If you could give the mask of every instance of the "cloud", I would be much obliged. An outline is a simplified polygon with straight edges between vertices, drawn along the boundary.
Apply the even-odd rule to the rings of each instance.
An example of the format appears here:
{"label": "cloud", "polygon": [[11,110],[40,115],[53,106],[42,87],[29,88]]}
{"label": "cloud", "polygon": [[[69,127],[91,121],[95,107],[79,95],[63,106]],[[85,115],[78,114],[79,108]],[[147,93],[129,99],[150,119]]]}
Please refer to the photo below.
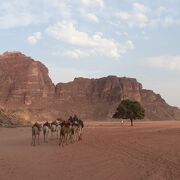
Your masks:
{"label": "cloud", "polygon": [[65,56],[69,57],[73,59],[79,59],[88,57],[90,55],[88,53],[78,49],[74,49],[72,50],[65,50],[63,54]]}
{"label": "cloud", "polygon": [[180,56],[158,56],[156,57],[150,57],[146,59],[147,61],[146,66],[154,68],[162,69],[166,70],[175,71],[180,71]]}
{"label": "cloud", "polygon": [[135,2],[137,3],[133,3],[132,5],[134,10],[138,12],[145,12],[149,9],[143,4],[139,3]]}
{"label": "cloud", "polygon": [[177,7],[173,6],[172,5],[167,3],[166,6],[163,4],[156,7],[152,7],[151,5],[147,6],[145,4],[137,2],[131,4],[131,8],[130,8],[127,10],[121,10],[121,9],[115,12],[115,16],[118,18],[117,21],[118,23],[120,20],[119,26],[126,25],[131,28],[160,28],[158,27],[168,28],[174,26],[179,26],[180,24],[180,18],[178,10],[177,12]]}
{"label": "cloud", "polygon": [[168,12],[166,7],[162,6],[158,7],[160,8],[157,8],[156,12],[157,16],[161,16],[167,13]]}
{"label": "cloud", "polygon": [[88,6],[99,7],[103,8],[101,7],[104,7],[104,0],[80,0],[83,5]]}
{"label": "cloud", "polygon": [[91,38],[86,32],[78,31],[72,22],[62,21],[52,26],[47,29],[48,34],[55,38],[56,39],[61,40],[67,43],[74,44],[72,45],[89,46],[93,46],[94,43]]}
{"label": "cloud", "polygon": [[[13,0],[11,0],[1,1],[0,12],[0,29],[6,29],[18,27],[24,27],[32,25],[37,25],[50,22],[48,21],[50,20],[54,20],[57,18],[62,18],[66,19],[70,18],[71,14],[71,11],[69,7],[65,2],[66,1],[52,0],[54,1],[48,0],[37,0],[39,1],[31,0],[22,0],[24,1],[18,0],[11,1]],[[36,7],[40,7],[40,9],[38,8]]]}
{"label": "cloud", "polygon": [[31,35],[27,37],[27,42],[32,45],[35,45],[42,37],[42,33],[40,32],[36,32]]}
{"label": "cloud", "polygon": [[132,15],[129,13],[125,11],[121,11],[117,13],[116,12],[116,16],[123,20],[128,20],[132,18]]}
{"label": "cloud", "polygon": [[15,15],[11,14],[7,14],[0,17],[0,29],[7,29],[16,27],[21,26],[28,26],[32,24],[37,24],[38,22],[38,21],[33,19],[36,18],[32,15],[27,13],[20,13]]}
{"label": "cloud", "polygon": [[84,13],[83,16],[88,20],[94,23],[98,23],[99,21],[98,17],[94,14],[92,13]]}
{"label": "cloud", "polygon": [[130,27],[139,27],[141,28],[147,26],[149,22],[149,17],[147,15],[148,11],[149,13],[149,8],[147,8],[144,4],[138,3],[134,3],[133,2],[131,11],[123,11],[119,10],[119,12],[116,12],[115,16],[121,20],[121,22],[125,23]]}
{"label": "cloud", "polygon": [[135,14],[134,15],[134,20],[142,26],[147,24],[148,22],[148,18],[145,14],[141,13],[137,13]]}
{"label": "cloud", "polygon": [[7,0],[7,1],[2,2],[0,8],[0,29],[7,29],[22,26],[26,26],[38,24],[42,20],[39,13],[33,13],[33,7],[29,0],[19,1],[21,0],[11,1]]}
{"label": "cloud", "polygon": [[69,44],[81,47],[82,48],[88,48],[88,50],[91,54],[109,57],[114,58],[116,59],[121,57],[128,50],[133,48],[133,44],[130,40],[128,41],[123,44],[121,44],[113,39],[106,38],[103,34],[99,32],[94,34],[88,34],[87,32],[79,31],[73,23],[71,22],[62,21],[48,28],[47,31],[49,35],[58,40],[60,40]]}
{"label": "cloud", "polygon": [[176,23],[174,19],[172,17],[168,16],[166,18],[165,16],[164,23],[165,26],[170,26],[174,24],[175,23]]}
{"label": "cloud", "polygon": [[133,13],[135,12],[131,13],[125,11],[121,11],[117,13],[116,12],[116,17],[120,18],[123,21],[128,24],[128,26],[132,27],[136,26],[140,27],[144,27],[147,26],[147,25],[149,21],[148,17],[143,13],[139,12]]}

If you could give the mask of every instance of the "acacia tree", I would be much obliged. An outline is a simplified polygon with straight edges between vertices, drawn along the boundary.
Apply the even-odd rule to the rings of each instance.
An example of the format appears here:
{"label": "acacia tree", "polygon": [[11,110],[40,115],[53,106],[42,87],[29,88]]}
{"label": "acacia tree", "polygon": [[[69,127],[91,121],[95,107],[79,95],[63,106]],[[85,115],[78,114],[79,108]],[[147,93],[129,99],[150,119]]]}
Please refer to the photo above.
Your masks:
{"label": "acacia tree", "polygon": [[144,109],[139,102],[130,100],[128,99],[124,100],[122,100],[118,107],[117,108],[117,109],[114,115],[113,114],[113,118],[119,118],[126,119],[130,119],[131,123],[131,126],[133,126],[133,120],[138,119],[143,119],[145,116],[145,111]]}

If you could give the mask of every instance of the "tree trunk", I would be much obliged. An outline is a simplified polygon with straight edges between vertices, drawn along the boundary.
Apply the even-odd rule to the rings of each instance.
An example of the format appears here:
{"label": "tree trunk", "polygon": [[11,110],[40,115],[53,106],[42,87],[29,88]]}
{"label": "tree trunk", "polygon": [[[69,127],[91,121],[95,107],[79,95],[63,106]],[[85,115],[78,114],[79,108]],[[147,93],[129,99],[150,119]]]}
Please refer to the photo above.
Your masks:
{"label": "tree trunk", "polygon": [[131,123],[131,126],[133,126],[133,119],[130,119]]}

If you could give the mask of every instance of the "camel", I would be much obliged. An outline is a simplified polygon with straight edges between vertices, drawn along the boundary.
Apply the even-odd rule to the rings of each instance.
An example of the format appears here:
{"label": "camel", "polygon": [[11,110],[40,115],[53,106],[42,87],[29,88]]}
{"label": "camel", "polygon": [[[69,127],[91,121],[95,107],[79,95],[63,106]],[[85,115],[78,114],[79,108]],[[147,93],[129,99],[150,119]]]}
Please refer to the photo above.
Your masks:
{"label": "camel", "polygon": [[51,127],[51,138],[52,138],[54,133],[57,132],[57,126],[54,124],[52,124]]}
{"label": "camel", "polygon": [[50,123],[46,122],[43,126],[43,132],[44,138],[44,142],[48,142],[48,138],[50,127],[51,129]]}
{"label": "camel", "polygon": [[75,133],[73,124],[70,124],[69,129],[68,138],[71,143],[74,143],[75,139],[74,141],[74,137]]}
{"label": "camel", "polygon": [[58,140],[58,136],[60,125],[58,121],[55,121],[51,123],[51,138],[52,138],[54,133],[56,133],[57,138]]}
{"label": "camel", "polygon": [[34,124],[32,127],[32,145],[35,146],[36,146],[36,135],[38,139],[38,146],[40,143],[39,142],[39,138],[41,129],[40,125]]}
{"label": "camel", "polygon": [[62,147],[65,143],[67,145],[68,144],[68,140],[70,131],[69,124],[65,124],[65,123],[64,121],[61,125],[61,129],[59,135],[59,145],[62,145]]}
{"label": "camel", "polygon": [[79,129],[78,134],[78,140],[82,140],[82,136],[84,125],[84,124],[82,120],[79,120],[79,124],[78,125]]}
{"label": "camel", "polygon": [[80,130],[78,126],[76,125],[73,126],[74,130],[74,141],[78,141],[79,137],[79,130]]}

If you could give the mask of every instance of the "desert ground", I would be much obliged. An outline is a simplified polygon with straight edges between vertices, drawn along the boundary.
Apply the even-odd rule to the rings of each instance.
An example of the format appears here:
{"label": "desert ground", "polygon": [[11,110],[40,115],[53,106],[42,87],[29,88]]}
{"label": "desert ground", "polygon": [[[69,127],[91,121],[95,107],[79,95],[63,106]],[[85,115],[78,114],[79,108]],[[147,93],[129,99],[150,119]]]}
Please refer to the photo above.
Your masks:
{"label": "desert ground", "polygon": [[132,128],[129,123],[123,124],[106,122],[102,123],[98,122],[87,122],[84,129],[83,140],[63,147],[59,147],[56,138],[50,139],[48,143],[43,143],[41,134],[41,144],[35,147],[31,146],[31,128],[0,128],[0,180],[171,180],[180,179],[180,122],[172,121],[165,121],[161,122],[136,122]]}

